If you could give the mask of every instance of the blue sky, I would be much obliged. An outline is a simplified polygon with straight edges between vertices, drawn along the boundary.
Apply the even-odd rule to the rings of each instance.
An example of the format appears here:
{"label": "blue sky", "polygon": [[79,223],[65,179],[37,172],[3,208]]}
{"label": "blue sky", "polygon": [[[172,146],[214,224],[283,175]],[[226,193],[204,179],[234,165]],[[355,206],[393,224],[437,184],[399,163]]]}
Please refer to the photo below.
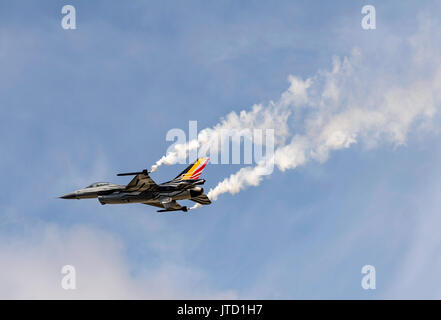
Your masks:
{"label": "blue sky", "polygon": [[[0,210],[0,297],[9,298],[302,298],[440,298],[441,237],[437,228],[440,222],[439,207],[441,146],[435,114],[429,127],[409,129],[404,146],[382,141],[372,149],[361,142],[331,153],[327,162],[311,161],[290,171],[275,170],[259,187],[251,187],[235,195],[223,194],[213,205],[187,214],[157,214],[155,209],[143,205],[101,206],[96,200],[62,201],[55,197],[97,181],[128,182],[127,177],[116,177],[115,173],[151,167],[171,145],[165,138],[167,131],[175,127],[187,131],[189,120],[197,120],[199,129],[211,127],[231,111],[247,110],[254,104],[277,100],[288,87],[289,74],[303,79],[332,68],[333,56],[348,57],[354,48],[361,50],[368,66],[379,66],[375,73],[361,74],[353,80],[366,79],[381,93],[383,83],[392,88],[413,88],[413,81],[426,80],[431,70],[417,73],[407,63],[412,52],[398,49],[416,34],[421,43],[417,56],[428,57],[434,69],[441,65],[436,57],[440,47],[430,30],[419,37],[420,24],[430,20],[437,27],[436,2],[392,1],[345,1],[321,3],[308,1],[215,1],[158,2],[136,1],[77,1],[71,2],[3,1],[0,5],[0,144],[2,148]],[[203,174],[209,188],[240,168],[236,165],[209,165]],[[77,269],[77,290],[67,292],[60,287],[62,265],[73,264]],[[376,5],[378,29],[369,31],[361,29],[361,7],[366,4]],[[367,264],[377,267],[377,290],[366,291],[361,288],[361,267]],[[77,30],[61,29],[61,7],[67,3],[76,6]],[[151,176],[159,183],[177,174],[184,165],[163,166]],[[433,105],[439,110],[439,98]]]}

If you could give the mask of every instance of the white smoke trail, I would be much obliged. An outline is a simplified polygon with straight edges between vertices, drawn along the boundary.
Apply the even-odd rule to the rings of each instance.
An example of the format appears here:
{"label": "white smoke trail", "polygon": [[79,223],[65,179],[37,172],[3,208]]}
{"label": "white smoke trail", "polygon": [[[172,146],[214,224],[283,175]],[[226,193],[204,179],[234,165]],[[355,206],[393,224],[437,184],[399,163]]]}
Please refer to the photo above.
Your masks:
{"label": "white smoke trail", "polygon": [[[254,106],[250,112],[231,113],[215,127],[201,131],[197,140],[185,145],[176,146],[176,153],[167,155],[157,162],[157,166],[185,156],[190,148],[196,148],[216,140],[221,128],[276,128],[276,146],[274,155],[270,160],[282,171],[295,168],[312,160],[323,162],[327,160],[331,151],[348,148],[353,144],[361,142],[369,149],[381,143],[387,143],[396,146],[405,145],[409,131],[413,129],[433,129],[432,120],[441,104],[441,39],[436,27],[427,21],[414,36],[400,41],[400,45],[394,48],[389,47],[382,52],[377,52],[380,59],[370,56],[363,56],[360,50],[354,50],[350,56],[342,59],[335,57],[331,70],[318,72],[313,76],[305,80],[293,76],[289,77],[290,86],[276,103],[271,102],[266,106]],[[261,174],[268,162],[263,161],[253,167],[245,167],[222,181],[207,194],[211,200],[217,200],[218,196],[227,192],[234,194],[249,186],[258,186],[263,178]]]}
{"label": "white smoke trail", "polygon": [[[196,140],[192,140],[185,144],[178,144],[174,145],[174,150],[170,152],[157,161],[151,168],[151,172],[156,171],[162,164],[170,165],[186,159],[190,151],[198,149],[202,147],[206,148],[215,153],[219,152],[219,141],[221,141],[222,135],[232,135],[243,136],[243,129],[255,129],[278,128],[275,134],[276,143],[284,143],[285,139],[289,133],[287,122],[290,112],[287,108],[282,108],[282,104],[275,104],[271,101],[268,106],[258,105],[254,105],[250,111],[243,110],[238,114],[233,111],[212,128],[207,128],[200,131]],[[259,141],[263,143],[266,141]]]}

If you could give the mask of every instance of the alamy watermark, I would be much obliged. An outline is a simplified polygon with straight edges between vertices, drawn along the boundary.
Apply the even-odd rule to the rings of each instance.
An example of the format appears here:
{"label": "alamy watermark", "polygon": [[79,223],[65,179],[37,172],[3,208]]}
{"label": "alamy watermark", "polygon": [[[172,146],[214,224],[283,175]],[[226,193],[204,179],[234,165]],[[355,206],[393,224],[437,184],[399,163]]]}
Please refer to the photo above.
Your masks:
{"label": "alamy watermark", "polygon": [[76,288],[76,271],[74,266],[70,265],[64,265],[61,270],[61,274],[65,275],[62,278],[61,283],[61,287],[65,290],[75,290]]}
{"label": "alamy watermark", "polygon": [[247,128],[235,129],[211,129],[205,130],[198,134],[197,121],[189,121],[188,139],[184,130],[177,128],[170,129],[166,135],[166,141],[175,141],[167,150],[167,154],[185,149],[187,150],[186,157],[179,157],[177,163],[186,164],[194,162],[197,158],[204,157],[210,157],[210,164],[235,164],[258,165],[263,168],[262,175],[272,174],[274,166],[274,129]]}
{"label": "alamy watermark", "polygon": [[372,5],[366,5],[362,7],[361,13],[364,15],[361,21],[361,25],[364,30],[372,30],[376,29],[376,10],[374,6]]}
{"label": "alamy watermark", "polygon": [[64,5],[61,10],[61,13],[65,16],[63,16],[61,21],[61,25],[63,29],[68,30],[70,29],[75,30],[76,28],[76,10],[74,6],[72,5]]}
{"label": "alamy watermark", "polygon": [[376,289],[376,271],[374,266],[370,265],[364,265],[361,270],[361,273],[365,276],[363,276],[361,281],[361,285],[364,290],[372,290]]}

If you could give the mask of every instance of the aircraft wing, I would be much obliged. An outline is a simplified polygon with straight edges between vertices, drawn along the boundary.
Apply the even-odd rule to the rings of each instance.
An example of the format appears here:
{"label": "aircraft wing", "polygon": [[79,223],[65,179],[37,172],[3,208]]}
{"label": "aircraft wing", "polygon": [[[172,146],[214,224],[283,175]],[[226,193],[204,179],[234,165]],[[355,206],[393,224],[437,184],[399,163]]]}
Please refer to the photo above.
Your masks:
{"label": "aircraft wing", "polygon": [[186,206],[182,206],[174,200],[173,200],[165,198],[164,199],[149,201],[144,203],[144,204],[153,206],[161,208],[164,208],[164,210],[158,210],[157,212],[178,211],[182,211],[186,212],[188,210]]}
{"label": "aircraft wing", "polygon": [[162,209],[165,207],[158,201],[150,201],[148,202],[144,202],[143,204],[157,207]]}
{"label": "aircraft wing", "polygon": [[137,174],[126,187],[125,191],[132,192],[156,191],[159,190],[159,186],[154,182],[148,174],[149,173],[145,171]]}

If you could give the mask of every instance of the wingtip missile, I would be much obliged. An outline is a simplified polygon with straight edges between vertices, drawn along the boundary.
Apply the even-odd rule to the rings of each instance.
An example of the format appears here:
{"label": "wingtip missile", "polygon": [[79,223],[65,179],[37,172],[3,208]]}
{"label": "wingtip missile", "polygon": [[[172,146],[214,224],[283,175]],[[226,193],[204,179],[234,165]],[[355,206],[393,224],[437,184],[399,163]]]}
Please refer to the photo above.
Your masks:
{"label": "wingtip missile", "polygon": [[157,210],[157,212],[162,212],[160,213],[164,212],[179,211],[181,211],[186,212],[190,210],[191,209],[186,206],[181,207],[183,208],[177,209],[169,209],[161,210]]}
{"label": "wingtip missile", "polygon": [[117,174],[117,176],[128,176],[142,174],[147,174],[150,172],[146,169],[142,170],[144,171],[138,172],[122,173]]}

